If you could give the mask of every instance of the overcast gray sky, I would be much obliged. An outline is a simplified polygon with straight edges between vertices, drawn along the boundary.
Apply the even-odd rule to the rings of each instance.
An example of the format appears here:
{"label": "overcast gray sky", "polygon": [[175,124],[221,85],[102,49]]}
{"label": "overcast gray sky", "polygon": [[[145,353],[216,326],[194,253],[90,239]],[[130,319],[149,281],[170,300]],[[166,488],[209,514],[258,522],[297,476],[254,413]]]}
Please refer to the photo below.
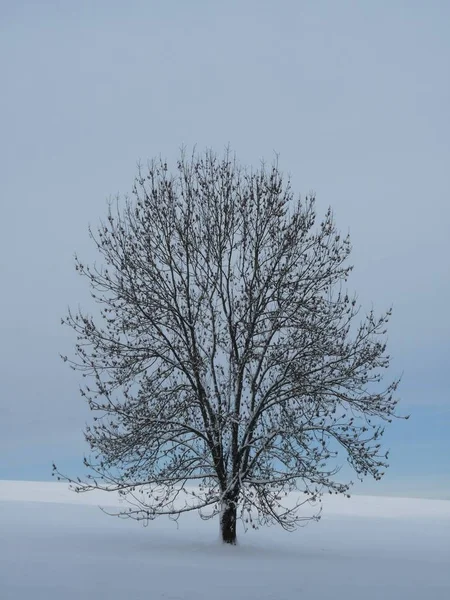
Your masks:
{"label": "overcast gray sky", "polygon": [[355,273],[350,283],[365,306],[383,309],[392,303],[395,309],[389,337],[394,361],[392,375],[405,371],[401,395],[412,420],[394,425],[390,437],[393,467],[381,490],[450,496],[450,402],[447,379],[450,355],[450,212],[449,203],[450,181],[450,3],[444,0],[327,1],[203,0],[154,2],[80,1],[75,2],[0,0],[0,204],[0,454],[0,478],[48,478],[52,459],[73,466],[85,450],[81,430],[88,413],[77,393],[79,377],[59,361],[58,352],[70,353],[74,338],[58,323],[68,304],[90,307],[84,282],[76,277],[72,265],[75,250],[87,261],[96,259],[87,237],[87,225],[103,217],[108,195],[130,193],[137,162],[161,154],[173,163],[182,144],[221,151],[228,142],[243,163],[255,165],[279,152],[281,168],[290,173],[298,193],[317,192],[319,211],[332,204],[339,227],[353,236]]}

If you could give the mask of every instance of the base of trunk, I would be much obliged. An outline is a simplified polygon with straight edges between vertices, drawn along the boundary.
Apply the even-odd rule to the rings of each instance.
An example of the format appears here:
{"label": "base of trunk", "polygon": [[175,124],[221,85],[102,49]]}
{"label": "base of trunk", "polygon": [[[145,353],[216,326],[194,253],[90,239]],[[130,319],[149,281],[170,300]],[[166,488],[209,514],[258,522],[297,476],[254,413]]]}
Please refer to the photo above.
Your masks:
{"label": "base of trunk", "polygon": [[237,543],[236,534],[236,522],[237,510],[235,502],[229,502],[223,506],[222,510],[221,521],[221,532],[223,544],[224,543],[235,545]]}

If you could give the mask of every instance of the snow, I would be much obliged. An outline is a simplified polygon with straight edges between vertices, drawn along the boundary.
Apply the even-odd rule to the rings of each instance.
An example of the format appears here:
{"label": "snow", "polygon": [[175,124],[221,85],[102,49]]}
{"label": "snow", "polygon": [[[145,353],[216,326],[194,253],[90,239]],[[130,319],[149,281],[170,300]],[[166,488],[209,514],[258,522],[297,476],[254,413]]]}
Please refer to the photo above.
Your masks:
{"label": "snow", "polygon": [[164,600],[292,600],[297,598],[363,600],[445,600],[450,597],[450,501],[355,496],[351,498],[331,497],[324,499],[323,518],[291,534],[274,527],[239,534],[239,546],[225,547],[218,541],[218,520],[204,522],[193,514],[186,514],[177,524],[167,519],[152,521],[146,529],[135,522],[106,516],[95,505],[117,504],[117,497],[102,492],[80,495],[70,492],[63,483],[0,482],[0,600],[87,600],[91,599]]}

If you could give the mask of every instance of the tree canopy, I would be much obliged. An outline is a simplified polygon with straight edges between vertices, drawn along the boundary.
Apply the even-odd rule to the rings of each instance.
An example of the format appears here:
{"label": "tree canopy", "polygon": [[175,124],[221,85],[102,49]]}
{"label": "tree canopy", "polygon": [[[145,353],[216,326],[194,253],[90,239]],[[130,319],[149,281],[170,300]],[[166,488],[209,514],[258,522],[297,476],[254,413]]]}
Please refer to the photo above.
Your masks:
{"label": "tree canopy", "polygon": [[209,151],[201,155],[182,155],[172,175],[164,160],[154,160],[136,176],[132,198],[110,202],[106,220],[89,233],[101,257],[101,265],[88,266],[76,258],[76,268],[87,281],[101,310],[99,319],[77,310],[62,320],[77,333],[76,356],[68,361],[90,380],[80,391],[96,416],[84,433],[92,453],[84,459],[90,475],[75,485],[79,492],[99,487],[121,492],[131,503],[122,513],[136,519],[149,519],[166,514],[177,516],[187,510],[199,510],[204,517],[220,513],[223,541],[235,544],[237,517],[254,526],[275,522],[290,530],[306,517],[300,508],[305,501],[317,500],[323,492],[348,493],[349,485],[336,477],[343,455],[359,476],[381,477],[388,464],[380,443],[385,424],[395,415],[397,379],[383,386],[383,374],[389,363],[384,335],[391,310],[377,317],[372,310],[365,314],[345,287],[350,273],[350,239],[337,231],[331,209],[317,222],[314,197],[297,198],[276,164],[252,170],[241,167],[229,151],[222,158]]}

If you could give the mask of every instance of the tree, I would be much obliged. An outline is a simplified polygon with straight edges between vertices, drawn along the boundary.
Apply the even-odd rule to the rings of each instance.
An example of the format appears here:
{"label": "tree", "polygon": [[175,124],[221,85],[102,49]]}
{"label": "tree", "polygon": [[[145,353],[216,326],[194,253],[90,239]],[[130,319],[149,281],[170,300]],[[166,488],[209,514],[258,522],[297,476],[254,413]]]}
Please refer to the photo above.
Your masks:
{"label": "tree", "polygon": [[[89,281],[92,296],[100,305],[99,318],[71,310],[63,321],[77,332],[76,358],[69,363],[94,382],[80,390],[92,410],[100,415],[84,432],[92,454],[84,461],[90,472],[85,481],[78,479],[77,492],[97,488],[119,491],[131,504],[122,514],[140,520],[198,510],[204,518],[220,513],[222,541],[236,543],[236,518],[255,526],[275,522],[290,530],[307,517],[299,510],[302,503],[317,500],[324,492],[348,494],[349,484],[335,480],[342,451],[360,478],[370,475],[379,480],[387,464],[379,442],[385,426],[395,416],[397,380],[381,388],[383,370],[390,364],[384,339],[390,311],[377,318],[372,311],[356,322],[359,309],[344,287],[352,268],[347,263],[351,248],[349,238],[338,234],[330,208],[317,227],[314,197],[295,200],[290,181],[285,181],[276,163],[253,172],[241,167],[228,151],[221,159],[208,150],[203,156],[182,154],[173,176],[164,161],[153,161],[145,172],[140,167],[131,198],[122,206],[110,201],[107,219],[91,237],[105,264],[90,267],[76,259],[76,270]],[[306,493],[292,502],[292,491]]]}

